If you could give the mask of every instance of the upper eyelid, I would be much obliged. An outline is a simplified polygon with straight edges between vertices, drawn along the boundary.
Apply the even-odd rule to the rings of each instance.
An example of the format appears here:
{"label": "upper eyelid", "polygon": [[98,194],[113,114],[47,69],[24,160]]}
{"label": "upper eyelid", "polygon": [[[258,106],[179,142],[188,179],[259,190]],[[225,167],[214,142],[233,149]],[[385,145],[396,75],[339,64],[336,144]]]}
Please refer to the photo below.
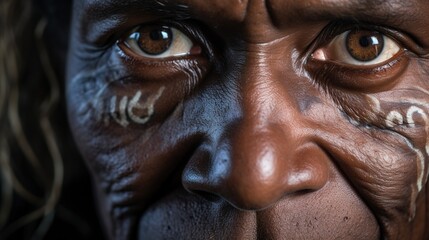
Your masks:
{"label": "upper eyelid", "polygon": [[[180,31],[188,37],[195,44],[200,44],[202,49],[202,53],[206,59],[207,58],[209,62],[213,62],[215,56],[214,51],[214,47],[210,40],[202,30],[202,27],[197,23],[190,20],[184,21],[178,21],[170,19],[159,19],[159,20],[143,22],[132,26],[124,33],[116,39],[115,44],[121,52],[123,51],[121,45],[126,45],[125,43],[130,34],[136,30],[142,27],[152,25],[165,25],[176,29]],[[153,60],[151,61],[158,62],[170,62],[175,60],[170,59],[166,60],[161,58]],[[133,58],[139,57],[137,56],[127,56]]]}
{"label": "upper eyelid", "polygon": [[168,18],[180,20],[187,19],[191,16],[189,9],[181,5],[175,5],[165,4],[158,1],[133,0],[129,1],[112,1],[106,2],[103,0],[98,1],[91,1],[79,6],[79,7],[83,12],[79,19],[79,31],[85,42],[90,43],[99,43],[103,38],[104,40],[114,32],[120,30],[124,31],[132,26],[142,22],[154,21],[161,18]]}
{"label": "upper eyelid", "polygon": [[337,36],[347,31],[354,30],[363,30],[376,31],[388,36],[389,37],[395,40],[396,36],[391,36],[393,35],[390,30],[386,27],[383,27],[378,25],[374,25],[366,23],[353,22],[347,21],[336,21],[331,23],[322,30],[321,34],[319,34],[318,39],[318,44],[321,45],[325,45],[329,43],[331,41]]}
{"label": "upper eyelid", "polygon": [[85,43],[97,46],[101,48],[112,45],[125,34],[138,26],[150,23],[160,22],[173,23],[173,22],[186,21],[187,19],[181,17],[167,16],[161,16],[154,14],[149,11],[142,10],[136,14],[129,13],[127,14],[120,14],[110,15],[109,18],[104,18],[99,20],[89,21],[88,25],[82,27],[81,34]]}
{"label": "upper eyelid", "polygon": [[414,41],[412,37],[408,36],[407,34],[395,29],[390,27],[377,25],[369,23],[352,21],[344,20],[338,20],[330,23],[324,28],[310,45],[308,49],[305,57],[306,61],[310,60],[313,53],[318,49],[322,47],[326,46],[337,36],[349,30],[356,29],[369,30],[373,31],[377,31],[386,36],[390,38],[399,44],[401,48],[408,50],[420,56],[427,54],[421,46]]}
{"label": "upper eyelid", "polygon": [[152,23],[161,24],[166,24],[177,29],[181,31],[188,37],[193,41],[203,46],[203,51],[209,59],[213,59],[214,55],[214,46],[210,40],[208,34],[203,30],[204,28],[200,24],[200,23],[195,21],[191,19],[184,20],[170,19],[165,19],[157,21]]}

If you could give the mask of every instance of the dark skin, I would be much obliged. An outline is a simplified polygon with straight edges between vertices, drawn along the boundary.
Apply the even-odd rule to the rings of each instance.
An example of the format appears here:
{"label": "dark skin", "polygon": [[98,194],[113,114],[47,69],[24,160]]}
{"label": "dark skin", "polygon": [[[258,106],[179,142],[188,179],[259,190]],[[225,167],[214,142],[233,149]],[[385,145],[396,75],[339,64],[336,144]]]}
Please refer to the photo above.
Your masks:
{"label": "dark skin", "polygon": [[427,218],[428,127],[429,75],[429,2],[414,0],[405,3],[393,1],[311,0],[294,1],[284,0],[217,0],[101,1],[79,0],[74,3],[67,77],[67,92],[69,119],[77,143],[93,175],[99,210],[106,234],[112,239],[412,239],[425,239],[429,237]]}

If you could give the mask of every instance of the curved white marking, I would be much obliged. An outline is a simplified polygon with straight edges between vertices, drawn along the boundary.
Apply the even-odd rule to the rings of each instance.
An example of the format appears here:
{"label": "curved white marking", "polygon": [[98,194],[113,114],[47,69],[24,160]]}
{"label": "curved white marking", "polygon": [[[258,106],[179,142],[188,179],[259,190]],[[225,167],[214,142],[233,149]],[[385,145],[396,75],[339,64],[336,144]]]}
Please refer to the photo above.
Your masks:
{"label": "curved white marking", "polygon": [[[146,102],[143,105],[139,103],[139,101],[142,95],[141,91],[138,91],[128,104],[127,112],[130,119],[134,122],[138,124],[143,124],[147,123],[150,119],[154,112],[154,106],[156,102],[161,96],[165,89],[165,87],[161,87],[155,95],[150,96]],[[138,116],[134,114],[134,109],[148,110],[147,111],[147,115],[143,117],[142,116]]]}
{"label": "curved white marking", "polygon": [[137,116],[133,113],[133,109],[137,107],[140,107],[139,101],[142,95],[141,91],[138,91],[135,95],[131,100],[128,105],[127,112],[131,120],[136,123],[142,124],[146,123],[149,119],[149,118],[152,113],[148,110],[148,114],[146,117],[142,118],[141,118]]}
{"label": "curved white marking", "polygon": [[424,120],[427,124],[427,116],[425,112],[420,108],[416,106],[412,106],[408,109],[407,114],[407,122],[410,128],[411,127],[415,127],[415,123],[413,117],[416,113],[420,115]]}
{"label": "curved white marking", "polygon": [[110,107],[110,116],[119,124],[124,127],[125,127],[130,123],[127,121],[126,114],[126,110],[128,99],[129,98],[125,96],[120,100],[119,105],[119,115],[116,111],[116,102],[117,98],[118,97],[114,96],[111,98]]}
{"label": "curved white marking", "polygon": [[378,112],[377,113],[381,112],[381,105],[379,99],[376,98],[376,97],[369,95],[367,95],[367,96],[373,103],[372,107],[374,112]]}
{"label": "curved white marking", "polygon": [[[415,127],[414,115],[417,114],[421,116],[425,123],[426,142],[425,149],[427,155],[429,155],[428,127],[429,123],[427,114],[424,111],[424,110],[419,107],[415,106],[412,106],[408,109],[407,114],[407,122],[410,128],[411,127]],[[420,192],[423,186],[424,176],[425,175],[424,168],[425,168],[424,161],[425,160],[423,155],[419,150],[418,153],[418,157],[420,160],[418,164],[420,166],[418,166],[420,170],[418,174],[418,180],[417,184],[419,192]],[[427,179],[429,172],[429,171],[426,171],[426,179]],[[414,149],[417,151],[415,148]]]}
{"label": "curved white marking", "polygon": [[386,122],[385,122],[387,126],[392,128],[398,125],[402,125],[404,122],[403,116],[397,111],[390,111],[386,118]]}

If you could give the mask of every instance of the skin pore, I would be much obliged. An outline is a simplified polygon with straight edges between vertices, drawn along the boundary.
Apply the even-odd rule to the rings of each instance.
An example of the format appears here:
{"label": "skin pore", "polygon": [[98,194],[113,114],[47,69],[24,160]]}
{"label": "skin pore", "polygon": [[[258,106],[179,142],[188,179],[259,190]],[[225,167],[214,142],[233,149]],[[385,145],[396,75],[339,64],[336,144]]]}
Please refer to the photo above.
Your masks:
{"label": "skin pore", "polygon": [[425,239],[429,237],[427,230],[428,128],[429,30],[428,23],[429,2],[416,0],[407,1],[311,0],[214,0],[210,1],[190,0],[78,0],[74,2],[66,86],[69,119],[76,142],[92,173],[99,211],[107,236],[113,239]]}

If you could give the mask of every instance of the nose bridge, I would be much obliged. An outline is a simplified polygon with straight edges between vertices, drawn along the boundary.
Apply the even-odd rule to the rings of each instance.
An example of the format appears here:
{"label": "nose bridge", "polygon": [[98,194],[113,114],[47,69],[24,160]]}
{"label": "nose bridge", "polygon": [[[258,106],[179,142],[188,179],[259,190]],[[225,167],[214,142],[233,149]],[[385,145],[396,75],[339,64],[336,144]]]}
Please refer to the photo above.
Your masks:
{"label": "nose bridge", "polygon": [[[303,190],[313,190],[321,188],[327,180],[325,165],[319,163],[309,166],[307,160],[314,157],[323,156],[313,147],[308,147],[308,132],[300,130],[305,128],[296,99],[299,93],[292,87],[294,80],[292,75],[285,75],[283,69],[286,64],[277,60],[275,55],[265,48],[261,45],[250,47],[246,53],[245,61],[239,70],[240,74],[234,81],[239,90],[236,103],[238,106],[231,109],[241,109],[234,119],[227,120],[222,130],[222,134],[214,140],[212,146],[205,149],[206,154],[200,155],[196,154],[190,161],[185,169],[182,180],[186,188],[195,192],[208,192],[221,197],[239,209],[264,209],[277,201],[287,194]],[[203,155],[209,158],[198,157]],[[314,169],[319,169],[317,174]]]}
{"label": "nose bridge", "polygon": [[[289,126],[298,124],[298,116],[293,97],[283,85],[284,78],[277,69],[278,65],[275,61],[271,61],[270,53],[264,49],[255,48],[248,51],[245,63],[241,70],[241,77],[236,80],[240,88],[240,97],[238,103],[240,105],[241,115],[233,124],[235,127],[229,129],[231,137],[231,149],[232,153],[238,156],[231,156],[235,159],[250,158],[243,155],[247,154],[256,158],[262,172],[266,172],[268,165],[275,159],[276,151],[285,151],[285,147],[279,148],[278,145],[283,145],[285,141],[291,140],[289,148],[293,146],[293,133],[294,129]],[[288,119],[288,124],[283,124],[285,118]],[[297,124],[293,124],[296,120]]]}
{"label": "nose bridge", "polygon": [[269,52],[259,49],[248,52],[241,76],[237,81],[241,87],[239,104],[242,111],[241,117],[235,120],[225,131],[224,138],[220,140],[219,148],[214,157],[215,161],[219,162],[218,157],[228,158],[229,164],[228,172],[221,178],[226,188],[222,189],[223,195],[231,197],[236,204],[245,208],[264,208],[280,198],[285,191],[294,191],[292,186],[287,186],[289,170],[294,168],[293,164],[294,152],[298,148],[299,136],[295,132],[299,124],[299,115],[292,96],[283,86],[284,80],[277,68],[279,64],[270,62]]}
{"label": "nose bridge", "polygon": [[[275,45],[249,44],[246,51],[245,61],[240,70],[240,77],[236,79],[236,85],[240,86],[239,99],[240,108],[242,112],[241,120],[243,127],[245,126],[254,130],[263,131],[271,127],[280,128],[292,133],[293,129],[287,129],[292,122],[295,122],[294,127],[298,127],[300,115],[298,104],[299,90],[294,86],[296,81],[292,70],[288,71],[288,65],[287,57],[281,57],[278,50]],[[284,124],[285,119],[289,124]]]}

